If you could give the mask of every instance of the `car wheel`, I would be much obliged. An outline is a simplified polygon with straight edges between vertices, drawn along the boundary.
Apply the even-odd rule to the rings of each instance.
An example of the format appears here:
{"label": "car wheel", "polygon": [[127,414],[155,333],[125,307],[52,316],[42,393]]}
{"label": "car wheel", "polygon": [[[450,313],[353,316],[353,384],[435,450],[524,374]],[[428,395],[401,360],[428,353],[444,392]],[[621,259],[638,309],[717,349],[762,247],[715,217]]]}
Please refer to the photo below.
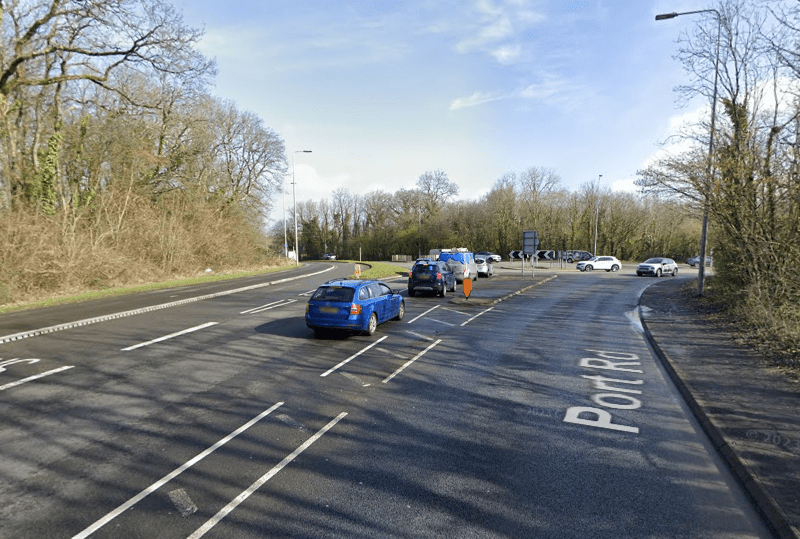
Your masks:
{"label": "car wheel", "polygon": [[585,266],[585,270],[588,271],[593,271],[594,267],[590,265],[586,265],[588,266]]}
{"label": "car wheel", "polygon": [[375,333],[378,323],[377,314],[373,312],[370,316],[367,327],[366,333],[371,336]]}
{"label": "car wheel", "polygon": [[672,275],[673,277],[677,276],[678,272],[678,268],[674,268],[672,272]]}
{"label": "car wheel", "polygon": [[571,264],[575,261],[571,258],[566,259],[567,263]]}
{"label": "car wheel", "polygon": [[655,277],[659,278],[660,276],[661,278],[662,273],[660,269],[657,269],[655,273]]}
{"label": "car wheel", "polygon": [[446,287],[446,283],[443,283],[439,292],[439,294],[441,297],[445,297],[447,292]]}
{"label": "car wheel", "polygon": [[408,292],[409,297],[414,297],[415,295],[415,290],[409,287]]}
{"label": "car wheel", "polygon": [[398,313],[395,319],[399,321],[403,319],[404,315],[404,303],[401,299],[401,301],[398,308]]}
{"label": "car wheel", "polygon": [[617,272],[619,270],[619,266],[615,264],[614,266],[613,264],[610,271],[613,272]]}
{"label": "car wheel", "polygon": [[456,292],[456,282],[454,279],[453,284],[450,290],[452,292]]}

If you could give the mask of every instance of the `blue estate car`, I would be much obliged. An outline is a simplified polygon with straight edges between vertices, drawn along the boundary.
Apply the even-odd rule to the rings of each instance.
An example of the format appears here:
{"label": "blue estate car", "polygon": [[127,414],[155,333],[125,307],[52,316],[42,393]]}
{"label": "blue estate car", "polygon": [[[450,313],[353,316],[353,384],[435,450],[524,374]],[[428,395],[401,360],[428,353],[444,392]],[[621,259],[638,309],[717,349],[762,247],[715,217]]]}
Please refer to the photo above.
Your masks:
{"label": "blue estate car", "polygon": [[321,285],[314,293],[307,303],[305,317],[306,325],[315,331],[330,329],[341,329],[374,334],[378,325],[391,319],[401,320],[404,315],[404,303],[403,298],[382,281],[368,280],[334,280]]}

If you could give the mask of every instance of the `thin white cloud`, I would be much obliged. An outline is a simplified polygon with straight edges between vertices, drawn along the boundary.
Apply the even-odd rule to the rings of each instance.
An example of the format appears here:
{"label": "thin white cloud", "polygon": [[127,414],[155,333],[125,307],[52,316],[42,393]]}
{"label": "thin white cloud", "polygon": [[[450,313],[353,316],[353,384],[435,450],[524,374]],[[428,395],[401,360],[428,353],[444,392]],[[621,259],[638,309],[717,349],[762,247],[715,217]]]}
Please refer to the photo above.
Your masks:
{"label": "thin white cloud", "polygon": [[521,45],[517,44],[515,45],[507,45],[495,48],[491,52],[491,54],[500,64],[507,65],[515,63],[522,55],[522,49]]}
{"label": "thin white cloud", "polygon": [[461,98],[457,98],[450,103],[449,110],[456,110],[478,106],[489,102],[496,101],[508,98],[510,96],[497,93],[488,93],[475,91],[471,96]]}
{"label": "thin white cloud", "polygon": [[579,102],[587,98],[587,91],[582,85],[571,82],[561,77],[549,74],[541,75],[541,80],[524,87],[508,91],[483,92],[477,91],[467,97],[457,98],[451,102],[449,109],[454,110],[482,105],[490,102],[508,99],[518,99],[551,105],[574,107]]}

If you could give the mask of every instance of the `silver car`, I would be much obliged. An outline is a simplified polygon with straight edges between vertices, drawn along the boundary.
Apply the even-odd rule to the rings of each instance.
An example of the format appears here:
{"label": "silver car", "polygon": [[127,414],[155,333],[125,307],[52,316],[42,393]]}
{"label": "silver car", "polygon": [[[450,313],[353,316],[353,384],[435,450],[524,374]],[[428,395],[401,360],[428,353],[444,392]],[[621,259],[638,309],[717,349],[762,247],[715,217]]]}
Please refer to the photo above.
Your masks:
{"label": "silver car", "polygon": [[638,265],[636,270],[637,276],[641,276],[645,275],[659,277],[663,275],[669,275],[676,276],[678,273],[678,267],[675,261],[669,258],[651,258]]}

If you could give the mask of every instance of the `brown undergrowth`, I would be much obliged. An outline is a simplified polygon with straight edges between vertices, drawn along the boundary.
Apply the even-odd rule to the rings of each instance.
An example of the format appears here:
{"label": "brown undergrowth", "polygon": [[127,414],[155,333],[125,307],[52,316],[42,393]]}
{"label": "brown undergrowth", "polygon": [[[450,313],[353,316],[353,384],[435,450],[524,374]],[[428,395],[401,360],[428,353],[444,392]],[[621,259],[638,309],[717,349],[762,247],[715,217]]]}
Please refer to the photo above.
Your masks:
{"label": "brown undergrowth", "polygon": [[737,303],[719,293],[712,277],[707,280],[703,297],[698,297],[695,284],[684,286],[681,290],[685,304],[691,307],[694,313],[702,317],[708,323],[731,335],[736,342],[754,351],[754,360],[762,361],[765,366],[776,368],[789,379],[800,383],[800,321],[797,308],[788,313],[785,306],[770,308],[750,298]]}

